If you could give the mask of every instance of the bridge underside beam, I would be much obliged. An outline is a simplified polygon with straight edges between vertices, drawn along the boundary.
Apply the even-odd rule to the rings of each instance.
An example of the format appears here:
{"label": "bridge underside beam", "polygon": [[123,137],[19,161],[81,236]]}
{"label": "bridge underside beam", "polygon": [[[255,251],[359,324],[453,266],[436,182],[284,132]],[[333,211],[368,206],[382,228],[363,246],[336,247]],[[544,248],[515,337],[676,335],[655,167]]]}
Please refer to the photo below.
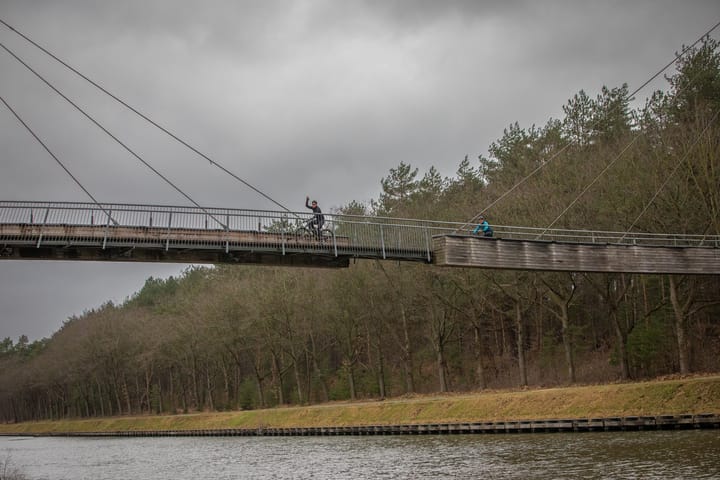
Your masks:
{"label": "bridge underside beam", "polygon": [[253,264],[307,267],[349,267],[349,257],[314,253],[303,253],[283,254],[270,252],[234,251],[193,249],[188,250],[135,247],[111,247],[105,248],[89,246],[43,246],[39,247],[0,245],[0,259],[13,260],[60,260],[118,262],[151,262],[174,263],[225,264]]}
{"label": "bridge underside beam", "polygon": [[557,242],[488,238],[464,235],[443,235],[433,237],[433,263],[440,266],[481,267],[479,268],[555,271],[597,272],[604,273],[692,274],[720,274],[720,248],[639,246],[611,244],[555,243]]}

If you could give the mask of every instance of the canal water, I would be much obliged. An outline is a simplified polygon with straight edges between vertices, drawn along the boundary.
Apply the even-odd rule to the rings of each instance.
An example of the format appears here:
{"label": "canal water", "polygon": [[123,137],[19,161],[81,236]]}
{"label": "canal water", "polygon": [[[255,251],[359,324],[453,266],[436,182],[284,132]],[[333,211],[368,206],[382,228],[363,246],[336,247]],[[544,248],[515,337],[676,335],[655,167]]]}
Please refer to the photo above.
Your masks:
{"label": "canal water", "polygon": [[684,431],[662,431],[426,436],[240,437],[80,438],[46,437],[0,437],[0,465],[5,462],[31,480],[180,479],[453,479],[577,479],[703,479],[720,479],[720,430],[688,430]]}

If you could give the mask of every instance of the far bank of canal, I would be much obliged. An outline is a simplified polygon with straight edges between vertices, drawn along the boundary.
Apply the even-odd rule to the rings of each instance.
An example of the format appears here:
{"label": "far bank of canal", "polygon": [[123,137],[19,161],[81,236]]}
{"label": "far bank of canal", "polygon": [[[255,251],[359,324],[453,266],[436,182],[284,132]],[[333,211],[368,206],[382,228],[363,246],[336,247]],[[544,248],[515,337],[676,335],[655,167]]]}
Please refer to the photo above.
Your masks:
{"label": "far bank of canal", "polygon": [[0,424],[0,435],[118,435],[122,436],[231,435],[355,435],[461,433],[509,433],[532,432],[706,428],[720,428],[720,374],[688,378],[667,379],[630,383],[524,390],[479,392],[471,394],[456,394],[425,396],[408,396],[380,401],[344,402],[298,407],[282,407],[260,410],[163,415],[130,416]]}

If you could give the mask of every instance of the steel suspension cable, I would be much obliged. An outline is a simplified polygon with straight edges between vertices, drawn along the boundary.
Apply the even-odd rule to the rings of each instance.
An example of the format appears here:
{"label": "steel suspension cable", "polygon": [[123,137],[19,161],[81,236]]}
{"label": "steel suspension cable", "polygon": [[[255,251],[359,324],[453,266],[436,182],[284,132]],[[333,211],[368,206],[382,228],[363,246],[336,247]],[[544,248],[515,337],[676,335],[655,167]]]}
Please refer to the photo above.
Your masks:
{"label": "steel suspension cable", "polygon": [[12,31],[65,67],[125,107],[175,140],[221,170],[257,193],[279,207],[288,212],[292,211],[228,169],[176,135],[115,95],[43,47],[10,25],[0,18],[0,22]]}
{"label": "steel suspension cable", "polygon": [[645,213],[659,195],[660,193],[674,176],[679,167],[686,162],[691,152],[699,142],[701,138],[713,124],[720,113],[718,109],[703,130],[698,135],[693,143],[685,153],[683,157],[676,165],[673,169],[670,175],[666,176],[665,181],[662,183],[653,196],[638,215],[627,230],[620,239],[619,242],[623,240],[634,227],[639,220]]}
{"label": "steel suspension cable", "polygon": [[103,213],[105,213],[109,219],[113,221],[116,225],[118,223],[113,219],[111,215],[85,187],[70,171],[49,148],[32,129],[21,117],[7,102],[1,95],[0,100],[16,118],[27,130],[35,139],[72,179],[87,195]]}
{"label": "steel suspension cable", "polygon": [[579,200],[622,156],[643,134],[639,133],[627,144],[603,170],[599,172],[596,176],[570,203],[537,237],[540,237],[555,225],[556,222],[576,204]]}
{"label": "steel suspension cable", "polygon": [[[567,149],[575,143],[571,141],[552,155],[548,160],[537,167],[486,207],[456,230],[456,232],[460,231],[469,225],[475,222],[479,217],[536,174],[555,159]],[[691,45],[683,48],[682,52],[652,76],[639,87],[629,94],[627,98],[632,98],[666,70],[674,64],[696,45],[702,41],[702,39],[710,35],[720,24],[720,22],[718,22],[701,36]],[[589,127],[594,128],[600,121],[599,119]],[[560,218],[558,216],[548,228],[548,229]],[[567,209],[560,215],[562,216],[568,209]],[[579,199],[577,198],[573,202],[573,204]],[[586,188],[583,193],[587,190]]]}
{"label": "steel suspension cable", "polygon": [[[539,234],[539,238],[540,237],[556,224],[556,222],[576,204],[579,200],[590,188],[593,185],[605,174],[616,161],[620,159],[629,148],[639,138],[645,134],[641,131],[634,136],[617,156],[588,184],[562,212]],[[624,234],[623,238],[627,235],[634,225],[635,221],[632,226],[628,228]],[[693,46],[703,39],[706,36],[704,35],[694,43]],[[693,78],[690,83],[691,85],[697,78]],[[692,48],[692,46],[684,50],[683,54],[690,48]],[[682,55],[682,54],[675,59],[678,60]],[[644,83],[644,85],[648,85],[649,81]],[[667,68],[672,64],[668,64],[665,68]],[[701,132],[700,136],[701,135],[705,132]],[[656,198],[657,194],[652,199]],[[720,25],[719,22],[716,26]],[[649,204],[645,207],[648,208]],[[654,75],[657,76],[658,74]]]}
{"label": "steel suspension cable", "polygon": [[113,134],[59,90],[2,43],[0,41],[0,47],[6,51],[25,67],[82,114],[128,152],[146,166],[194,205],[200,209],[225,229],[229,227],[222,222],[198,203],[150,164]]}

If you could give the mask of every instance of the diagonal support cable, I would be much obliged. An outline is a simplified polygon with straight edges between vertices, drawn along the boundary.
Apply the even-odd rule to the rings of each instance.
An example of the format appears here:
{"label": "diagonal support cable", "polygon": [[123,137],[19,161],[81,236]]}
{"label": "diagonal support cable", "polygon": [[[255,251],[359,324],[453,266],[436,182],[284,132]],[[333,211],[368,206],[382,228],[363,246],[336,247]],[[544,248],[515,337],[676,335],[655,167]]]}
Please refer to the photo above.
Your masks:
{"label": "diagonal support cable", "polygon": [[640,132],[623,148],[621,152],[617,154],[613,160],[582,190],[575,198],[537,237],[540,238],[559,221],[562,216],[570,210],[591,187],[607,172],[642,135]]}
{"label": "diagonal support cable", "polygon": [[[513,191],[532,177],[554,160],[568,148],[574,144],[573,140],[553,154],[548,160],[537,167],[508,190],[473,217],[454,231],[458,232],[477,221],[478,218]],[[641,85],[628,95],[628,98],[632,98],[666,70],[674,64],[696,45],[702,41],[702,39],[710,35],[720,24],[720,22],[718,22],[697,39],[693,44],[683,48],[682,52],[676,55],[674,59],[668,63]],[[595,128],[599,120],[590,126]],[[556,219],[551,225],[547,227],[548,229],[559,219]],[[560,215],[562,216],[568,209],[567,209]],[[586,188],[583,193],[587,190]],[[573,203],[577,201],[577,199]]]}
{"label": "diagonal support cable", "polygon": [[16,118],[48,153],[61,167],[70,177],[88,196],[103,213],[117,226],[118,222],[112,218],[112,216],[84,186],[70,171],[49,148],[30,127],[10,105],[6,101],[1,95],[0,100]]}
{"label": "diagonal support cable", "polygon": [[720,113],[719,109],[705,127],[698,135],[692,145],[688,149],[680,162],[677,163],[670,175],[666,176],[665,180],[629,227],[620,239],[620,242],[626,237],[649,208],[665,187],[669,183],[669,179],[673,178],[679,167],[685,163],[691,152],[699,142],[702,137],[712,125],[715,121]]}
{"label": "diagonal support cable", "polygon": [[204,211],[208,216],[214,220],[225,229],[229,227],[222,222],[198,203],[166,177],[146,161],[143,158],[114,135],[101,124],[65,95],[13,52],[0,42],[0,47],[6,51],[49,87],[59,95],[105,133],[132,155],[182,195],[194,205]]}
{"label": "diagonal support cable", "polygon": [[0,22],[12,31],[68,69],[104,93],[140,117],[163,132],[213,165],[265,198],[286,211],[291,212],[288,208],[278,202],[254,186],[226,168],[222,165],[205,154],[150,118],[115,95],[43,47],[10,25],[0,18]]}

